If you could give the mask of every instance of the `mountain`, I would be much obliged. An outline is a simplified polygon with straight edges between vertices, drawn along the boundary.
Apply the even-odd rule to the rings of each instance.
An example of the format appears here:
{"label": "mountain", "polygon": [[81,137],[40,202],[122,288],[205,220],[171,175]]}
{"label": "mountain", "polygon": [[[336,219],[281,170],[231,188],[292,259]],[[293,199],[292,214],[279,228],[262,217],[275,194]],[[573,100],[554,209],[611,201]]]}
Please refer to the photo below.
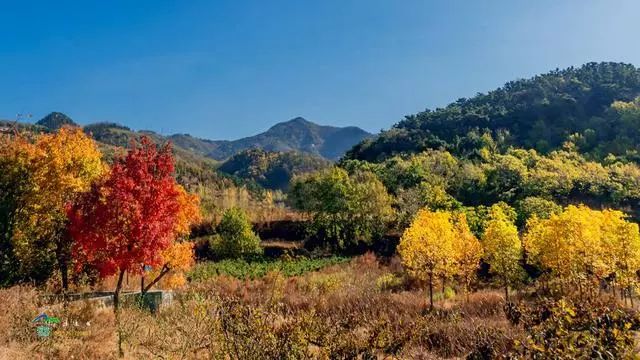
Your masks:
{"label": "mountain", "polygon": [[62,113],[58,112],[52,112],[37,122],[36,124],[44,127],[50,130],[56,130],[66,125],[73,126],[78,126],[73,120],[66,115]]}
{"label": "mountain", "polygon": [[444,149],[458,156],[471,156],[479,149],[489,144],[498,148],[519,147],[536,150],[544,154],[564,146],[567,141],[579,148],[580,152],[593,159],[602,160],[609,154],[624,156],[631,160],[640,161],[640,120],[634,113],[640,114],[640,100],[633,102],[640,93],[640,70],[630,64],[604,62],[586,64],[578,68],[571,67],[563,70],[556,70],[528,79],[512,81],[495,90],[466,99],[460,99],[445,107],[408,116],[388,130],[381,133],[374,138],[364,140],[350,150],[344,158],[373,161],[381,161],[396,154],[416,153],[429,149]]}
{"label": "mountain", "polygon": [[338,127],[318,125],[301,117],[297,117],[291,120],[274,125],[264,133],[232,141],[216,141],[200,139],[184,134],[173,135],[169,137],[174,143],[184,148],[218,160],[224,160],[246,149],[257,148],[272,152],[285,152],[294,151],[318,155],[331,160],[336,160],[355,144],[371,136],[368,132],[356,127]]}
{"label": "mountain", "polygon": [[260,149],[253,148],[242,151],[234,155],[222,164],[217,170],[239,178],[246,179],[254,181],[265,188],[275,190],[285,190],[288,186],[292,176],[315,171],[331,166],[331,162],[321,157],[305,153],[291,151],[285,152],[271,152]]}

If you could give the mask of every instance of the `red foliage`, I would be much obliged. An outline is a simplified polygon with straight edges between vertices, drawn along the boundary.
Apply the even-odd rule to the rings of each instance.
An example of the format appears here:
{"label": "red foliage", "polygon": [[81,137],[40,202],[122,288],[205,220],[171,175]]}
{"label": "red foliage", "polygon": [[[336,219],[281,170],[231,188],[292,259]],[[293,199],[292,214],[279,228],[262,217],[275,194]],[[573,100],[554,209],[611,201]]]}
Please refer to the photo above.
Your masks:
{"label": "red foliage", "polygon": [[163,261],[161,253],[171,245],[174,239],[174,231],[180,208],[179,196],[180,192],[173,176],[174,162],[169,144],[158,148],[148,137],[142,137],[140,144],[133,142],[126,156],[116,159],[109,175],[101,182],[94,185],[90,191],[69,207],[68,214],[70,222],[69,229],[76,242],[75,251],[77,257],[81,257],[98,268],[102,277],[112,275],[119,271],[125,270],[131,273],[141,273],[142,265],[161,266]]}

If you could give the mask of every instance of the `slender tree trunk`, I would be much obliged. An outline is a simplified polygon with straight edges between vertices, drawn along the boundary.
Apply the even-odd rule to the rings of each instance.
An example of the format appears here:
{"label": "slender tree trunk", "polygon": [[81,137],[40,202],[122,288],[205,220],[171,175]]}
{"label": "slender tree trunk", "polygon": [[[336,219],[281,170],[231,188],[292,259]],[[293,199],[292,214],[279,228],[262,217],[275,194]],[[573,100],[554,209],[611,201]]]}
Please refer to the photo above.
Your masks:
{"label": "slender tree trunk", "polygon": [[122,286],[125,270],[121,270],[119,274],[117,283],[116,288],[113,295],[113,301],[114,311],[117,315],[119,308],[120,293]]}
{"label": "slender tree trunk", "polygon": [[444,299],[446,280],[446,279],[443,275],[442,277],[442,298]]}
{"label": "slender tree trunk", "polygon": [[165,264],[159,275],[144,288],[142,289],[141,296],[143,296],[158,282],[168,273],[170,272],[170,267],[166,264]]}
{"label": "slender tree trunk", "polygon": [[429,288],[430,306],[430,310],[433,310],[434,306],[433,297],[433,275],[434,274],[430,273],[429,278]]}
{"label": "slender tree trunk", "polygon": [[465,278],[465,294],[466,302],[469,303],[470,301],[470,280],[467,278]]}
{"label": "slender tree trunk", "polygon": [[120,329],[120,293],[124,277],[125,270],[120,270],[118,280],[115,291],[113,297],[113,302],[115,317],[117,331],[118,337],[118,356],[123,358],[124,354],[122,346],[122,333]]}
{"label": "slender tree trunk", "polygon": [[505,301],[508,302],[509,300],[508,286],[508,282],[505,276],[504,281],[505,298]]}
{"label": "slender tree trunk", "polygon": [[141,296],[144,291],[145,287],[144,283],[145,277],[145,272],[144,265],[142,265],[141,282]]}

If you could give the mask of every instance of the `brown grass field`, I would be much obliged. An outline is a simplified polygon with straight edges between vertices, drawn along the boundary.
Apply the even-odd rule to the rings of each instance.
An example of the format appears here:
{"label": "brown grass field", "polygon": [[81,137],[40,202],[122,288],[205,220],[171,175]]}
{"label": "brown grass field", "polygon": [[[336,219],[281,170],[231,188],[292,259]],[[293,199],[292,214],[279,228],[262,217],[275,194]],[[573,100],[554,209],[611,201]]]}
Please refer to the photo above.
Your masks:
{"label": "brown grass field", "polygon": [[[203,282],[191,283],[176,292],[174,302],[155,315],[131,306],[122,310],[122,325],[116,330],[113,311],[109,309],[98,309],[88,303],[72,303],[68,309],[41,307],[38,290],[22,285],[0,291],[0,359],[117,359],[116,335],[119,330],[124,340],[125,359],[410,359],[532,357],[532,322],[526,320],[526,311],[518,312],[518,319],[505,315],[505,305],[501,290],[486,289],[473,293],[468,297],[463,294],[455,295],[451,289],[437,295],[437,310],[428,312],[424,287],[400,277],[401,269],[396,259],[383,263],[368,253],[347,263],[328,267],[302,276],[286,278],[276,271],[259,280],[245,281],[225,276],[219,276]],[[46,340],[38,340],[30,320],[42,310],[46,310],[66,321]],[[527,303],[525,290],[514,298],[517,303]],[[635,339],[622,339],[628,348],[635,346]]]}

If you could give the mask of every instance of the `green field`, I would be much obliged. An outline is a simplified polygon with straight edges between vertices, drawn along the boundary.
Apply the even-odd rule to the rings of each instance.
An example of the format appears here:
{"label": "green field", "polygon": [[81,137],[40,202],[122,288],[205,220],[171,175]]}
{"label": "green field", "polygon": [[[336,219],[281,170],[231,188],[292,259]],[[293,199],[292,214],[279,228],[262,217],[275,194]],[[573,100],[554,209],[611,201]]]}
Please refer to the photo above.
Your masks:
{"label": "green field", "polygon": [[279,271],[286,276],[298,276],[311,271],[316,271],[325,267],[349,261],[349,257],[332,256],[323,258],[302,258],[287,260],[265,258],[243,259],[228,259],[216,262],[210,261],[198,263],[189,274],[188,278],[192,281],[202,281],[218,275],[227,275],[242,279],[256,279],[262,277],[271,271]]}

